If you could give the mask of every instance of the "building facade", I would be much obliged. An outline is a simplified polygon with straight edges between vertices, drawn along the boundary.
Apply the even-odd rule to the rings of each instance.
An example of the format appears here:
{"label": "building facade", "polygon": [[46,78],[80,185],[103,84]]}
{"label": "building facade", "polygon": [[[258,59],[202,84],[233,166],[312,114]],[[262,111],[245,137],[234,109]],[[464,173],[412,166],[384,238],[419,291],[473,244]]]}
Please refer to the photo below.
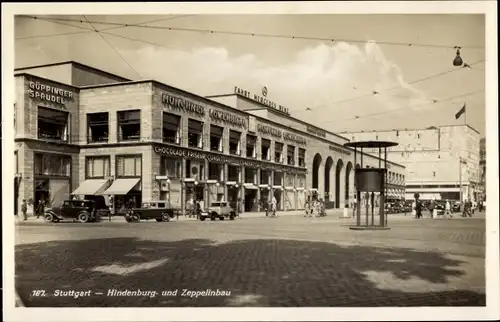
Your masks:
{"label": "building facade", "polygon": [[[82,198],[95,195],[114,196],[114,207],[119,208],[124,205],[139,205],[145,201],[161,200],[183,209],[188,200],[197,199],[204,207],[217,200],[234,201],[242,199],[246,211],[262,211],[267,202],[276,196],[279,210],[303,210],[307,194],[315,193],[332,207],[343,207],[352,203],[354,192],[354,153],[342,145],[350,140],[292,118],[285,108],[274,106],[264,99],[249,98],[243,92],[232,95],[236,104],[221,102],[214,97],[206,98],[151,80],[133,81],[73,62],[62,63],[16,70],[15,134],[16,150],[16,205],[24,199],[36,206],[40,199],[57,206],[72,195]],[[388,181],[392,195],[404,196],[405,167],[390,161]],[[366,154],[364,164],[377,168],[379,161],[377,157]]]}
{"label": "building facade", "polygon": [[486,146],[486,138],[482,138],[480,139],[479,156],[480,171],[479,188],[479,196],[480,194],[479,200],[482,201],[486,200]]}
{"label": "building facade", "polygon": [[399,145],[388,150],[391,160],[405,166],[407,175],[406,182],[406,198],[413,198],[414,193],[418,192],[422,199],[437,199],[466,200],[479,200],[480,189],[479,145],[480,137],[479,132],[467,125],[432,127],[424,129],[404,129],[385,131],[379,131],[348,133],[342,133],[352,140],[366,140],[373,139],[397,141]]}

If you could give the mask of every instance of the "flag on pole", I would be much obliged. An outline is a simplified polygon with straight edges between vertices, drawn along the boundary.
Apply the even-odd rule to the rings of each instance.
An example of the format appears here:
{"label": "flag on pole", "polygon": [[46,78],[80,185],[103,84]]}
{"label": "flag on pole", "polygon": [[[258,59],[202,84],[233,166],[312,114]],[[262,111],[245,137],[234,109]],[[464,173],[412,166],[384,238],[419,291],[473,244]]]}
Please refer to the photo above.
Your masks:
{"label": "flag on pole", "polygon": [[466,111],[466,103],[464,103],[463,107],[455,114],[455,118],[458,119],[462,116],[461,115],[465,113]]}

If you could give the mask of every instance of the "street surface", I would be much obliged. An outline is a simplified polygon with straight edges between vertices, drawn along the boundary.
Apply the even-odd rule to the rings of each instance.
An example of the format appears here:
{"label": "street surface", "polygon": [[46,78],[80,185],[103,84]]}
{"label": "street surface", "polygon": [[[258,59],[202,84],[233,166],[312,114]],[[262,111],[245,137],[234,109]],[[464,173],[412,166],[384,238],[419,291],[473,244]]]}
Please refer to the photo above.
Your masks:
{"label": "street surface", "polygon": [[300,215],[290,215],[277,218],[243,218],[232,221],[209,221],[183,220],[161,223],[154,221],[129,224],[120,218],[95,224],[64,223],[48,224],[33,219],[16,223],[16,287],[25,307],[142,307],[169,306],[329,306],[340,307],[363,306],[485,306],[485,214],[476,214],[474,218],[432,219],[417,220],[403,215],[389,217],[390,231],[352,231],[347,227],[355,221],[332,215],[321,218],[305,218]]}

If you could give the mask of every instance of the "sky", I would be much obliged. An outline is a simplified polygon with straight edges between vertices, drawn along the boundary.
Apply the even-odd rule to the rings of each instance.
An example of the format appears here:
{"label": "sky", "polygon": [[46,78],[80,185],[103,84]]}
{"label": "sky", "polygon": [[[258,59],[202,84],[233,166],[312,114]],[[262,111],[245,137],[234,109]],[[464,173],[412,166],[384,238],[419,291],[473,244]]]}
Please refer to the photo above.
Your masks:
{"label": "sky", "polygon": [[[443,125],[468,124],[484,135],[485,127],[485,48],[485,20],[483,15],[465,14],[361,15],[327,14],[273,15],[172,15],[155,16],[133,15],[42,16],[51,18],[76,20],[46,20],[18,17],[15,21],[15,68],[72,60],[133,79],[153,79],[203,96],[232,93],[234,85],[259,95],[263,86],[268,87],[268,99],[287,107],[293,116],[336,133],[404,128],[420,128]],[[454,46],[462,46],[461,58],[473,68],[457,68],[452,65],[455,54]],[[236,33],[276,35],[334,39],[339,41],[241,35]],[[156,20],[144,26],[156,26],[161,28],[132,27],[118,28],[113,23],[139,24]],[[467,114],[456,121],[455,114],[466,103]],[[117,28],[105,32],[114,34],[95,33],[95,29]],[[163,27],[194,29],[202,31],[170,30]],[[234,34],[210,33],[205,30],[228,31]],[[404,44],[391,45],[386,42]]]}

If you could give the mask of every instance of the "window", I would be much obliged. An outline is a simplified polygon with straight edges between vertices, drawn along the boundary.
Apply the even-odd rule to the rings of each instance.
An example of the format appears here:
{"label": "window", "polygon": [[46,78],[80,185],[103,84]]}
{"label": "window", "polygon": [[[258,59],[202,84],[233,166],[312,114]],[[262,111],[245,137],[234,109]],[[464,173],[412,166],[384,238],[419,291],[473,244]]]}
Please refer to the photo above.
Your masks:
{"label": "window", "polygon": [[283,161],[283,144],[281,143],[276,142],[275,145],[275,154],[274,161],[278,163],[282,163]]}
{"label": "window", "polygon": [[52,154],[35,154],[35,163],[34,168],[35,175],[56,176],[70,176],[71,166],[71,156],[64,156]]}
{"label": "window", "polygon": [[116,156],[116,173],[117,177],[140,177],[142,174],[142,157],[139,155],[132,155],[128,156]]}
{"label": "window", "polygon": [[256,136],[251,135],[247,135],[246,138],[246,156],[250,158],[255,158],[256,156],[256,140],[257,140]]}
{"label": "window", "polygon": [[306,176],[304,175],[298,175],[297,178],[296,187],[303,188],[305,187]]}
{"label": "window", "polygon": [[218,126],[212,125],[210,125],[210,150],[212,151],[223,152],[223,128]]}
{"label": "window", "polygon": [[209,180],[211,180],[224,181],[224,166],[221,164],[213,163],[209,163],[208,172]]}
{"label": "window", "polygon": [[299,148],[298,165],[301,167],[306,167],[305,162],[305,149]]}
{"label": "window", "polygon": [[294,185],[295,178],[294,174],[287,174],[285,175],[286,179],[285,186],[289,187],[293,187]]}
{"label": "window", "polygon": [[240,149],[241,133],[237,131],[230,130],[230,134],[229,149],[230,154],[236,155],[240,155]]}
{"label": "window", "polygon": [[101,113],[91,113],[87,114],[87,123],[88,131],[87,136],[88,134],[87,141],[88,143],[103,142],[107,142],[109,135],[109,112],[103,112]]}
{"label": "window", "polygon": [[261,142],[261,159],[264,160],[270,160],[270,149],[271,141],[267,139],[262,139]]}
{"label": "window", "polygon": [[270,184],[270,177],[271,173],[270,171],[262,170],[261,169],[260,178],[260,184]]}
{"label": "window", "polygon": [[181,117],[180,116],[163,112],[163,120],[162,137],[162,141],[166,143],[176,144],[180,144]]}
{"label": "window", "polygon": [[165,157],[163,156],[161,159],[160,171],[160,175],[165,176],[166,176],[170,179],[177,179],[181,177],[181,161],[177,159]]}
{"label": "window", "polygon": [[273,185],[276,186],[282,186],[283,184],[283,173],[281,172],[274,172]]}
{"label": "window", "polygon": [[295,163],[295,147],[290,145],[287,145],[287,164],[290,165],[294,165]]}
{"label": "window", "polygon": [[86,178],[104,178],[110,176],[110,156],[93,156],[86,158]]}
{"label": "window", "polygon": [[185,166],[186,165],[185,171],[186,171],[185,177],[188,178],[193,178],[197,180],[205,180],[205,178],[204,165],[202,164],[198,161],[186,160]]}
{"label": "window", "polygon": [[69,114],[68,112],[42,107],[39,106],[37,118],[38,122],[38,138],[41,139],[69,142]]}
{"label": "window", "polygon": [[203,148],[203,123],[199,121],[193,119],[189,119],[188,122],[188,146],[190,147],[199,148]]}
{"label": "window", "polygon": [[240,171],[238,167],[236,166],[228,165],[228,181],[237,182],[239,182]]}
{"label": "window", "polygon": [[256,173],[257,173],[256,169],[249,168],[245,168],[245,183],[250,183],[255,184],[256,182]]}
{"label": "window", "polygon": [[136,141],[140,139],[141,131],[141,127],[140,110],[131,110],[127,111],[121,111],[117,112],[118,118],[118,141]]}

